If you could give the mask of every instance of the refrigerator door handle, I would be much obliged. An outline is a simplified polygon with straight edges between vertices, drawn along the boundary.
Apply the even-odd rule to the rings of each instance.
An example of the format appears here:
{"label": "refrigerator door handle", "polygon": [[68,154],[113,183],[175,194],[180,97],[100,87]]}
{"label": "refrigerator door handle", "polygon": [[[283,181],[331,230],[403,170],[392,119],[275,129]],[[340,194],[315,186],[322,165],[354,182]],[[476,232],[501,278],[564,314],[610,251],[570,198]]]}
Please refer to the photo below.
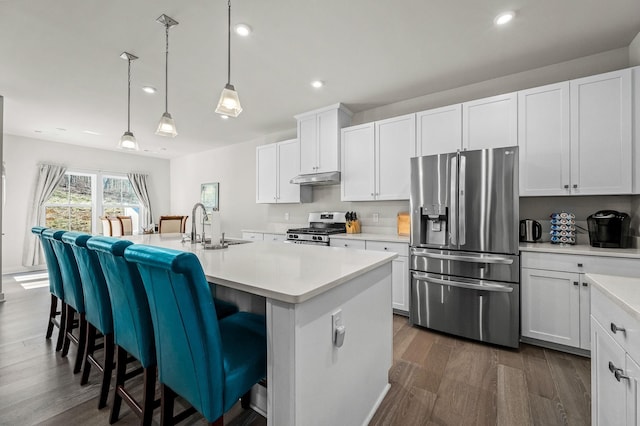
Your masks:
{"label": "refrigerator door handle", "polygon": [[446,260],[470,262],[474,263],[497,264],[501,264],[510,265],[514,263],[513,259],[505,257],[487,254],[477,255],[451,254],[446,254],[418,251],[420,249],[411,249],[411,255],[441,260]]}
{"label": "refrigerator door handle", "polygon": [[450,286],[481,291],[509,293],[513,292],[513,287],[506,285],[491,283],[476,283],[456,281],[438,278],[422,273],[414,272],[412,277],[416,280],[421,280],[438,284]]}
{"label": "refrigerator door handle", "polygon": [[466,205],[465,201],[466,197],[465,192],[466,188],[465,184],[466,180],[466,156],[460,153],[459,158],[459,169],[458,188],[459,186],[458,197],[459,204],[458,213],[458,220],[459,224],[458,227],[459,233],[458,237],[460,247],[466,244]]}
{"label": "refrigerator door handle", "polygon": [[450,189],[450,204],[451,208],[449,213],[450,229],[450,244],[454,245],[458,245],[458,202],[457,189],[458,161],[457,163],[458,155],[451,157]]}

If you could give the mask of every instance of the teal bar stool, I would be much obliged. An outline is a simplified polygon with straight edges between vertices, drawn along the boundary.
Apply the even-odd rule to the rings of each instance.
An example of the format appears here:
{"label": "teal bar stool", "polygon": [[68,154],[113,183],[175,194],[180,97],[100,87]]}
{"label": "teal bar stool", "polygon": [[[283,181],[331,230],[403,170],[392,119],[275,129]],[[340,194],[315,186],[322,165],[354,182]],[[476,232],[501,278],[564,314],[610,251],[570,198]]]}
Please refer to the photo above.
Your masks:
{"label": "teal bar stool", "polygon": [[[110,418],[111,425],[117,421],[123,399],[140,419],[143,426],[151,425],[154,408],[160,405],[160,400],[155,401],[156,367],[156,358],[151,315],[146,295],[140,275],[136,266],[126,261],[123,256],[124,250],[134,243],[118,238],[97,236],[87,240],[87,247],[95,252],[102,268],[111,300],[115,344],[117,353],[115,386]],[[126,381],[140,374],[144,374],[142,403],[136,400],[126,385]],[[127,363],[131,356],[141,364],[142,369],[127,373]]]}
{"label": "teal bar stool", "polygon": [[[47,234],[50,237],[45,237],[41,234],[49,228],[36,226],[31,229],[32,233],[37,236],[41,243],[47,267],[50,293],[51,293],[51,301],[47,328],[46,333],[46,339],[50,339],[52,335],[54,326],[58,327],[59,331],[55,350],[59,352],[62,348],[64,335],[63,326],[66,315],[64,315],[65,309],[63,294],[62,279],[58,262],[55,254],[51,246],[50,239],[53,231]],[[60,303],[60,310],[58,310],[58,300]],[[56,320],[58,315],[60,315],[60,321]]]}
{"label": "teal bar stool", "polygon": [[[63,242],[63,237],[68,231],[54,232],[50,241],[59,263],[63,286],[64,295],[64,299],[66,306],[66,315],[64,327],[64,339],[61,356],[65,357],[68,353],[70,341],[77,345],[77,349],[76,358],[73,370],[74,374],[80,372],[82,365],[86,338],[87,324],[85,318],[85,310],[84,297],[81,280],[76,260],[70,245]],[[78,313],[79,334],[77,338],[72,332],[74,328],[75,314]],[[44,230],[43,235],[49,231],[50,230]]]}
{"label": "teal bar stool", "polygon": [[[87,385],[92,365],[96,367],[102,374],[102,380],[98,406],[99,410],[106,406],[113,369],[114,359],[114,341],[112,311],[111,301],[102,268],[95,252],[87,248],[87,241],[91,238],[90,234],[75,232],[66,232],[62,237],[63,242],[70,245],[77,263],[83,290],[85,306],[85,319],[87,323],[87,329],[81,380],[80,385]],[[104,347],[104,355],[102,364],[95,356],[95,350]],[[102,340],[101,346],[95,343]]]}
{"label": "teal bar stool", "polygon": [[136,264],[140,272],[149,303],[153,323],[162,403],[161,418],[162,425],[169,425],[181,420],[193,410],[174,416],[173,411],[174,400],[178,394],[188,402],[212,424],[223,426],[223,416],[242,396],[244,408],[252,386],[266,376],[266,329],[264,317],[246,312],[239,312],[218,320],[210,286],[196,256],[192,253],[135,244],[126,248],[124,254],[125,259]]}

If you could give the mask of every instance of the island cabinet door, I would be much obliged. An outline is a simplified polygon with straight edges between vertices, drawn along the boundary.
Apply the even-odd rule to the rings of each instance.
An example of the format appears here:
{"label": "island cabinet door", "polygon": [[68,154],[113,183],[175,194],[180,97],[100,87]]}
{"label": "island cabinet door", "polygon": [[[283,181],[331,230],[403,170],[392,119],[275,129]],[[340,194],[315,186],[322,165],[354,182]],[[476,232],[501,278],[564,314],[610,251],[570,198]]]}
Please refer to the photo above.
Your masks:
{"label": "island cabinet door", "polygon": [[627,425],[640,425],[640,393],[638,387],[638,383],[640,379],[640,365],[627,354],[626,355],[626,372],[629,380],[626,405],[627,403]]}
{"label": "island cabinet door", "polygon": [[579,274],[563,272],[522,268],[521,272],[522,316],[522,336],[574,347],[580,347],[580,285]]}
{"label": "island cabinet door", "polygon": [[622,379],[618,381],[615,375],[616,369],[621,369],[621,373],[625,373],[625,351],[610,336],[598,321],[592,318],[591,326],[592,332],[591,370],[592,402],[592,424],[596,426],[623,425],[628,424],[626,420],[627,414],[627,394],[628,380]]}

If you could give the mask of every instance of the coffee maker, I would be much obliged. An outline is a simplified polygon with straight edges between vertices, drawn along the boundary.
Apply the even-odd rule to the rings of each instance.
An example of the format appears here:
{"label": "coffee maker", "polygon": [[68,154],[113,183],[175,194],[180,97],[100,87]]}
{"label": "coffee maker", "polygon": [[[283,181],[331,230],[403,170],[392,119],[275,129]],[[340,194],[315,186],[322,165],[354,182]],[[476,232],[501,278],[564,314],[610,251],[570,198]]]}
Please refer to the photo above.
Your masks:
{"label": "coffee maker", "polygon": [[607,248],[626,248],[630,247],[630,238],[629,234],[630,224],[630,218],[628,214],[612,210],[601,210],[589,216],[587,219],[589,233],[590,245],[594,247]]}

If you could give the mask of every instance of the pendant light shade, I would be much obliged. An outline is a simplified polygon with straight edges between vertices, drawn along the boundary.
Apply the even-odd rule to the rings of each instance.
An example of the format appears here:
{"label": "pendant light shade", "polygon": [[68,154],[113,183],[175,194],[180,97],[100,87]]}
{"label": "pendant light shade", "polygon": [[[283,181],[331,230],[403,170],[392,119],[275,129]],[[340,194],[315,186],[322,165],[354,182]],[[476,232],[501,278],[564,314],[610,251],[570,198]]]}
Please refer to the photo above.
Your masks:
{"label": "pendant light shade", "polygon": [[139,58],[134,55],[127,52],[123,52],[120,57],[128,61],[128,84],[127,107],[127,129],[124,133],[120,139],[118,146],[121,149],[125,150],[138,151],[139,147],[137,142],[133,134],[130,129],[130,115],[131,93],[131,62]]}
{"label": "pendant light shade", "polygon": [[215,112],[219,114],[233,117],[237,117],[242,111],[238,95],[234,87],[230,82],[230,66],[231,62],[230,55],[231,31],[231,3],[230,0],[228,2],[228,80],[222,92]]}
{"label": "pendant light shade", "polygon": [[175,137],[177,134],[175,123],[171,115],[168,111],[168,65],[169,43],[169,28],[178,24],[178,22],[164,14],[155,20],[165,26],[166,43],[165,56],[165,111],[162,115],[155,133],[157,135],[171,137]]}

